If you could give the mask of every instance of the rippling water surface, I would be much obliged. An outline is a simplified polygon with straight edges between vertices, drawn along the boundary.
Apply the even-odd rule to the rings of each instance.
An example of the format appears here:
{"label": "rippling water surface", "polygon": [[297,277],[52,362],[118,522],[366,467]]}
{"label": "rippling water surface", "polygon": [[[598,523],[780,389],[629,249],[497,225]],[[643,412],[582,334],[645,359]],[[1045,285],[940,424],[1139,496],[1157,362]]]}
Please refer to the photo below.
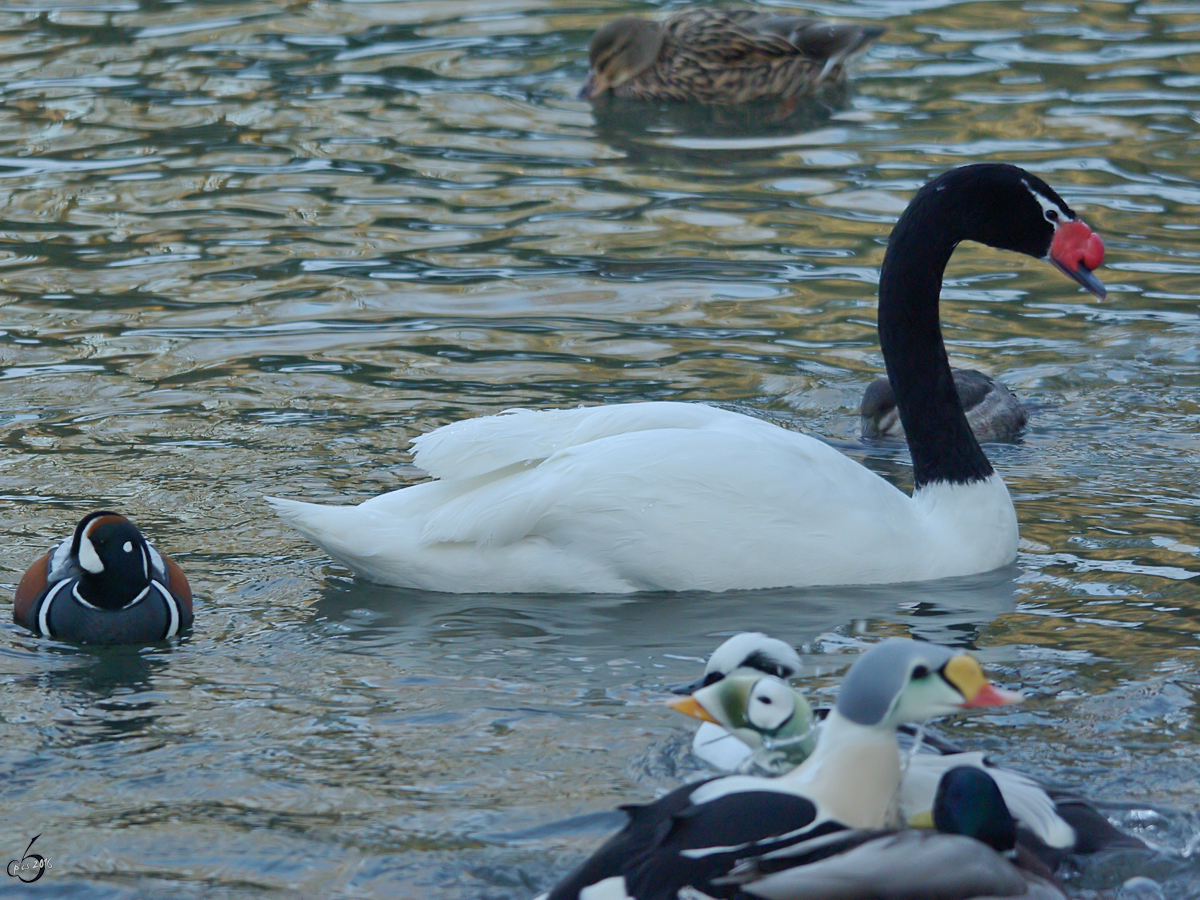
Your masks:
{"label": "rippling water surface", "polygon": [[[5,514],[0,556],[7,586],[86,510],[124,509],[187,569],[199,598],[194,633],[171,647],[88,651],[0,624],[0,859],[20,853],[32,835],[55,867],[38,886],[0,885],[3,896],[524,898],[554,882],[613,824],[596,813],[675,785],[695,771],[685,751],[690,725],[662,708],[662,686],[691,678],[724,633],[761,628],[799,644],[822,701],[863,641],[906,633],[974,647],[1001,678],[1032,695],[1018,711],[945,724],[947,734],[1056,782],[1077,784],[1164,852],[1156,859],[1085,864],[1068,885],[1074,897],[1113,897],[1124,879],[1141,872],[1163,882],[1166,897],[1200,896],[1200,870],[1187,858],[1200,839],[1197,465],[1200,460],[1200,6],[1193,2],[849,2],[790,6],[890,27],[844,94],[756,126],[663,110],[593,109],[576,99],[591,31],[615,14],[663,12],[669,4],[524,0],[28,3],[0,3],[0,493]],[[405,449],[411,437],[449,421],[508,408],[665,398],[726,403],[826,438],[907,487],[907,452],[858,444],[856,402],[882,365],[874,331],[874,287],[889,227],[919,184],[944,168],[981,159],[1019,162],[1052,183],[1107,240],[1109,299],[1100,304],[1036,261],[964,245],[947,271],[943,325],[954,361],[1002,376],[1035,411],[1023,443],[988,450],[1014,494],[1024,542],[1017,566],[987,576],[932,585],[642,597],[439,596],[362,584],[272,519],[261,494],[356,501],[416,479]]]}

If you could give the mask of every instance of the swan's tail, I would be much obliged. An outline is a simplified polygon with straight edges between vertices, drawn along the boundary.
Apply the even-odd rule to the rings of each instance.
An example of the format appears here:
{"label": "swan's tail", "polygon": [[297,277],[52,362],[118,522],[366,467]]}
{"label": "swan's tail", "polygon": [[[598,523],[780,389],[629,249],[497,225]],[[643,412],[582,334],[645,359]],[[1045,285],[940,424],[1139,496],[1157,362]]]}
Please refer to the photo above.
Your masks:
{"label": "swan's tail", "polygon": [[361,554],[362,542],[366,528],[362,511],[356,506],[335,506],[309,503],[269,496],[263,497],[280,518],[304,537],[320,547],[335,558],[357,569],[356,558]]}
{"label": "swan's tail", "polygon": [[420,521],[410,516],[398,516],[371,506],[328,506],[266,496],[275,513],[300,534],[360,576],[378,583],[430,591],[503,593],[516,592],[589,592],[624,593],[639,589],[602,560],[568,552],[539,539],[497,547],[481,546],[473,542],[422,542]]}
{"label": "swan's tail", "polygon": [[280,518],[299,533],[356,574],[374,582],[404,587],[416,587],[449,590],[454,588],[439,587],[438,579],[448,579],[454,570],[448,571],[441,555],[422,550],[417,543],[418,530],[409,519],[383,514],[360,505],[322,505],[267,496],[266,500]]}

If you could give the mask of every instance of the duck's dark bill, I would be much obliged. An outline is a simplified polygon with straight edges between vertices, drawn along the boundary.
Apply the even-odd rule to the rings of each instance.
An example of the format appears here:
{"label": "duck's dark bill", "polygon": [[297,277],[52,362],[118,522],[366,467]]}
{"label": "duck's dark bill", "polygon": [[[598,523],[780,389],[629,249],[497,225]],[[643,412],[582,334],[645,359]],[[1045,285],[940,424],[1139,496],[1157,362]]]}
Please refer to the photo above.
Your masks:
{"label": "duck's dark bill", "polygon": [[707,685],[706,679],[702,677],[688,683],[681,683],[667,686],[667,688],[671,693],[679,695],[689,696]]}
{"label": "duck's dark bill", "polygon": [[1085,288],[1099,299],[1103,300],[1106,296],[1106,287],[1089,269],[1081,265],[1074,271],[1051,257],[1050,262],[1060,271]]}

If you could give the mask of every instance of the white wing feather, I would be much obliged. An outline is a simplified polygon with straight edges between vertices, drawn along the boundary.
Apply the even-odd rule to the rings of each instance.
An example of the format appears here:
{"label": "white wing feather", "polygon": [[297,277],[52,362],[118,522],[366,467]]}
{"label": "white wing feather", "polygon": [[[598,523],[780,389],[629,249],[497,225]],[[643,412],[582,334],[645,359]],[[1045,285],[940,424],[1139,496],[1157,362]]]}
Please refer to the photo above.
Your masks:
{"label": "white wing feather", "polygon": [[675,402],[654,402],[555,410],[511,409],[497,415],[470,419],[449,424],[412,440],[415,465],[436,478],[444,480],[476,477],[520,463],[537,462],[565,449],[614,435],[667,428],[698,429],[730,417],[748,418],[707,405]]}
{"label": "white wing feather", "polygon": [[[985,571],[1012,561],[1016,548],[1016,521],[1007,492],[998,478],[968,486],[930,486],[913,499],[825,443],[737,413],[697,404],[642,403],[625,405],[535,412],[523,410],[449,425],[417,439],[416,463],[439,479],[370,499],[357,507],[327,507],[269,498],[277,513],[299,531],[363,576],[385,583],[443,591],[553,591],[718,590],[837,583],[887,583]],[[979,541],[980,529],[999,535],[993,540]]]}

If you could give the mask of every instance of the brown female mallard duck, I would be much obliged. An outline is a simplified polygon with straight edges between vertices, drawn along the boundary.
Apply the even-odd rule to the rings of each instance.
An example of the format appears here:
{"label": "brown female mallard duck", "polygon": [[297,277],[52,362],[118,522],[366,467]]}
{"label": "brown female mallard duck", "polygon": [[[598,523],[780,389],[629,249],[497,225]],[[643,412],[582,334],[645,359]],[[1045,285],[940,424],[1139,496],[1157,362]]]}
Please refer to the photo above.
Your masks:
{"label": "brown female mallard duck", "polygon": [[716,104],[732,104],[771,99],[786,100],[812,92],[818,85],[836,84],[844,79],[845,62],[886,30],[882,27],[832,24],[797,16],[742,10],[696,10],[683,11],[660,23],[632,17],[621,17],[598,29],[589,46],[591,72],[579,96],[594,99],[607,92],[625,99]]}

